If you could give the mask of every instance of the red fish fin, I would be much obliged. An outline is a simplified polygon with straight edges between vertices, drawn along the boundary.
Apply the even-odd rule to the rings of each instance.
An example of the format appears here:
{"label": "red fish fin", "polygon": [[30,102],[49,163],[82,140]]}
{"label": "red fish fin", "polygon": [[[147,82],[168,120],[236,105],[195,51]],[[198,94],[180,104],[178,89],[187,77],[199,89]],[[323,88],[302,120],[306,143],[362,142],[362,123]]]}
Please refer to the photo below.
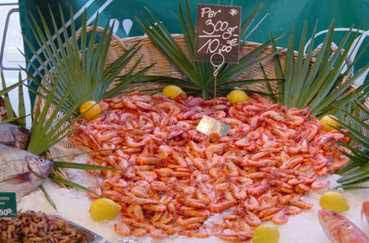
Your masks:
{"label": "red fish fin", "polygon": [[30,172],[26,172],[26,173],[19,174],[15,176],[4,181],[5,182],[13,184],[18,184],[31,181],[30,174]]}

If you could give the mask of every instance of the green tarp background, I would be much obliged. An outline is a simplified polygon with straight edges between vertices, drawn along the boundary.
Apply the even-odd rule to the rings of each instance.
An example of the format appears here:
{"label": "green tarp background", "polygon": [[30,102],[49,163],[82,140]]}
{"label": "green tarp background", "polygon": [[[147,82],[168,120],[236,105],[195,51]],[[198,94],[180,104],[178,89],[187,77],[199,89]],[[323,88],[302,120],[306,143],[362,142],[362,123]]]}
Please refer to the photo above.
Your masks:
{"label": "green tarp background", "polygon": [[[360,29],[369,30],[369,0],[232,0],[190,0],[194,17],[197,3],[232,4],[242,6],[242,12],[243,16],[247,16],[259,3],[263,3],[264,9],[259,16],[260,18],[269,13],[267,18],[253,35],[248,39],[251,40],[261,42],[266,40],[271,33],[278,34],[286,34],[294,25],[297,32],[301,31],[304,21],[307,21],[312,30],[316,21],[318,21],[318,30],[326,29],[334,18],[337,27],[350,27],[354,26]],[[172,33],[180,33],[179,25],[177,19],[178,0],[19,0],[22,31],[25,37],[33,42],[32,34],[30,27],[31,22],[28,17],[29,13],[36,15],[38,7],[47,16],[49,6],[56,14],[58,4],[68,13],[71,6],[76,15],[81,9],[85,9],[90,17],[100,11],[100,20],[102,27],[109,19],[113,19],[119,23],[116,34],[122,37],[142,35],[143,34],[138,25],[134,21],[134,16],[141,17],[144,11],[144,7],[148,8],[162,19]],[[359,63],[366,63],[369,59],[369,55],[365,55]],[[278,44],[282,46],[286,45],[286,37],[280,40]],[[29,58],[31,54],[26,48],[26,54]],[[132,28],[129,27],[133,23]]]}

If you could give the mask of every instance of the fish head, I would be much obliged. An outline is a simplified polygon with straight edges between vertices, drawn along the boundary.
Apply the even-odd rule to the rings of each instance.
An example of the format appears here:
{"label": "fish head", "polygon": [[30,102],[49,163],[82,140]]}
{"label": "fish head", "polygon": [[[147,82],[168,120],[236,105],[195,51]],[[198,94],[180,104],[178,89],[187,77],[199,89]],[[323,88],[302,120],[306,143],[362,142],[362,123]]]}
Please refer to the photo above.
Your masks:
{"label": "fish head", "polygon": [[28,167],[30,171],[31,172],[37,176],[41,178],[47,178],[51,171],[53,167],[53,162],[49,160],[47,160],[34,156],[27,156],[26,159]]}
{"label": "fish head", "polygon": [[337,237],[333,232],[335,231],[335,227],[339,224],[338,221],[341,221],[341,215],[338,214],[338,213],[331,211],[322,209],[320,210],[319,211],[319,220],[323,230],[333,243],[334,241],[335,243],[335,238]]}
{"label": "fish head", "polygon": [[345,218],[345,217],[338,213],[330,210],[320,209],[319,212],[319,218],[320,222],[324,228],[324,224],[328,229],[328,226],[335,225],[333,226],[337,225],[337,222],[346,221]]}
{"label": "fish head", "polygon": [[322,225],[323,224],[328,224],[336,219],[337,213],[336,213],[332,211],[322,209],[320,210],[319,211],[319,219]]}

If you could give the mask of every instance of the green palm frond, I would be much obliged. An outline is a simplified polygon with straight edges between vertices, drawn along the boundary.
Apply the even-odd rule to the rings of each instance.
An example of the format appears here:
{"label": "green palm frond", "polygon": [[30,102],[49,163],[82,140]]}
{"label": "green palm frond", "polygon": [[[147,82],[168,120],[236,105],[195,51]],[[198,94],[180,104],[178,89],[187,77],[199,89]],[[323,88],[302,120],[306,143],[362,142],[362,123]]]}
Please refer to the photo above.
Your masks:
{"label": "green palm frond", "polygon": [[[278,101],[278,97],[277,92],[273,87],[272,82],[268,81],[266,83],[266,88],[267,88],[270,95],[271,100],[276,103]],[[264,66],[260,63],[260,68],[263,74],[265,80],[269,80],[269,79],[265,70]]]}
{"label": "green palm frond", "polygon": [[18,87],[22,84],[22,82],[18,82],[10,86],[7,86],[4,78],[3,72],[1,70],[0,74],[2,86],[2,89],[0,91],[0,96],[2,97],[7,96],[8,98],[8,93],[14,89]]}
{"label": "green palm frond", "polygon": [[[350,57],[349,48],[353,42],[351,32],[347,33],[342,39],[335,51],[331,48],[333,42],[334,24],[332,23],[318,54],[314,56],[313,42],[309,47],[305,56],[303,52],[308,30],[306,23],[304,27],[300,39],[299,49],[297,55],[294,51],[293,46],[295,38],[294,33],[290,34],[286,54],[286,59],[283,66],[279,55],[275,55],[274,61],[277,77],[285,79],[281,83],[279,89],[278,102],[287,106],[300,108],[309,107],[314,115],[319,117],[325,114],[338,112],[336,107],[343,107],[369,90],[368,85],[363,85],[354,91],[351,86],[369,66],[369,64],[352,76],[350,76],[353,66],[359,58],[356,58],[353,63],[347,63]],[[346,69],[342,74],[342,68],[346,65]],[[276,45],[273,41],[273,46],[276,51]],[[315,28],[313,33],[315,34]]]}
{"label": "green palm frond", "polygon": [[89,191],[89,189],[84,186],[80,184],[70,180],[68,177],[68,175],[64,169],[74,169],[88,171],[96,170],[94,171],[111,170],[117,170],[113,167],[107,166],[101,166],[89,164],[76,163],[72,162],[62,161],[53,161],[54,166],[53,170],[49,176],[50,179],[59,185],[65,187],[72,188],[78,190]]}
{"label": "green palm frond", "polygon": [[9,94],[10,91],[14,88],[18,87],[19,85],[19,83],[9,87],[10,88],[7,88],[5,79],[3,71],[1,71],[0,74],[2,89],[2,94],[4,102],[4,104],[6,112],[6,119],[9,120],[14,120],[16,115],[15,114],[14,110],[10,101]]}
{"label": "green palm frond", "polygon": [[[216,80],[216,89],[214,92],[215,80],[213,73],[213,68],[209,63],[196,61],[197,56],[195,46],[196,39],[195,30],[195,25],[192,20],[189,1],[186,0],[184,5],[182,0],[179,3],[179,21],[181,26],[188,52],[188,55],[179,47],[170,33],[161,21],[157,18],[146,8],[147,15],[136,20],[154,44],[185,77],[182,79],[175,79],[167,77],[161,77],[155,82],[176,84],[185,90],[187,93],[199,95],[206,99],[216,95],[225,95],[228,91],[237,87],[247,87],[245,86],[261,80],[240,80],[237,84],[230,82],[238,79],[242,73],[256,63],[267,57],[263,52],[267,46],[271,44],[271,41],[268,41],[247,54],[240,58],[239,64],[225,64],[220,70]],[[259,9],[259,6],[247,19],[243,21],[241,31],[241,37],[247,32]]]}
{"label": "green palm frond", "polygon": [[[23,88],[24,88],[23,85],[19,85],[21,86],[18,86],[18,117],[17,122],[22,128],[26,127],[26,116],[25,100]],[[21,75],[21,73],[19,73],[18,78],[18,83],[23,83]]]}
{"label": "green palm frond", "polygon": [[39,187],[41,191],[44,195],[49,204],[56,210],[57,210],[57,209],[56,205],[54,201],[46,190],[42,184],[40,187]]}
{"label": "green palm frond", "polygon": [[[121,70],[135,57],[141,47],[138,44],[131,47],[110,64],[106,65],[108,57],[108,52],[112,37],[112,26],[106,25],[102,30],[98,25],[99,17],[97,16],[92,25],[88,26],[86,14],[84,14],[82,19],[81,28],[77,30],[75,21],[71,21],[71,25],[67,28],[64,13],[59,9],[60,21],[57,21],[54,13],[50,10],[50,27],[41,12],[39,10],[39,22],[35,17],[31,16],[32,26],[32,32],[40,49],[35,47],[26,38],[25,42],[31,50],[34,56],[35,62],[29,62],[28,75],[38,78],[34,80],[48,80],[51,86],[56,86],[53,102],[58,104],[68,93],[69,99],[64,102],[63,110],[67,111],[72,108],[76,108],[85,101],[92,100],[98,102],[106,96],[110,87],[114,85],[114,95],[124,91],[129,84],[138,80],[143,76],[143,72],[135,64],[133,69],[128,70],[128,74],[119,77]],[[60,33],[57,22],[61,22],[62,25]]]}
{"label": "green palm frond", "polygon": [[53,161],[54,166],[58,168],[78,169],[81,170],[117,170],[113,167],[107,166],[101,166],[89,164],[76,163],[64,161]]}
{"label": "green palm frond", "polygon": [[341,187],[346,188],[355,188],[359,184],[363,182],[369,181],[369,141],[368,137],[369,133],[369,126],[368,122],[369,110],[362,102],[355,102],[355,112],[356,113],[352,114],[346,111],[341,111],[346,114],[346,119],[340,121],[342,126],[349,131],[348,135],[351,139],[350,144],[343,144],[349,152],[346,152],[346,155],[349,159],[349,163],[337,172],[343,176],[337,181]]}
{"label": "green palm frond", "polygon": [[[25,120],[28,115],[26,114],[25,105],[25,100],[23,88],[24,88],[23,82],[20,71],[18,77],[18,82],[14,84],[7,87],[3,72],[1,70],[0,72],[0,76],[1,80],[2,88],[0,91],[0,97],[3,99],[4,103],[4,107],[6,111],[6,116],[4,120],[2,120],[2,122],[7,123],[12,123],[21,127],[25,128],[26,126],[26,120]],[[9,94],[12,90],[17,88],[18,90],[17,98],[18,100],[18,106],[17,108],[13,107],[10,101]],[[15,113],[16,109],[18,112],[18,114]]]}
{"label": "green palm frond", "polygon": [[93,192],[86,187],[78,183],[74,182],[69,179],[59,171],[54,170],[49,176],[51,180],[52,180],[57,184],[63,187],[73,188],[74,189],[83,191],[88,192]]}
{"label": "green palm frond", "polygon": [[[75,117],[75,111],[80,104],[76,104],[68,110],[66,110],[66,104],[69,100],[71,95],[70,93],[66,94],[62,99],[58,100],[58,103],[55,103],[57,94],[57,85],[53,85],[49,87],[45,87],[41,84],[37,91],[30,87],[29,88],[30,92],[33,92],[38,97],[38,102],[32,111],[32,123],[30,140],[27,149],[30,152],[34,154],[39,155],[46,153],[51,147],[60,141],[72,132],[72,128],[71,124],[79,117]],[[37,82],[36,78],[30,75],[27,79],[32,81]]]}
{"label": "green palm frond", "polygon": [[[81,27],[78,31],[73,20],[68,28],[64,17],[60,8],[60,21],[56,20],[54,13],[50,12],[50,28],[44,16],[39,12],[39,22],[31,15],[31,20],[33,24],[32,32],[40,49],[35,48],[28,39],[24,41],[32,51],[36,62],[28,61],[29,65],[26,70],[29,80],[39,85],[36,91],[31,86],[27,86],[37,97],[39,101],[34,108],[32,114],[32,122],[30,142],[27,149],[38,156],[45,153],[54,145],[70,134],[73,130],[71,125],[78,117],[76,112],[82,103],[88,100],[93,100],[98,102],[104,98],[116,95],[127,89],[130,84],[143,77],[145,72],[151,67],[137,68],[140,58],[129,67],[124,75],[120,75],[121,71],[133,60],[140,48],[138,43],[127,50],[114,61],[107,65],[108,53],[112,37],[112,27],[107,25],[101,30],[98,26],[98,16],[92,26],[88,26],[86,15],[83,16]],[[62,161],[55,161],[53,172],[49,175],[50,179],[62,186],[72,187],[76,189],[89,190],[83,186],[70,180],[64,170],[66,168],[85,170],[113,170],[115,168],[73,163]],[[62,23],[61,31],[58,31],[57,21]],[[21,103],[18,111],[23,112]],[[53,37],[52,32],[56,33]]]}
{"label": "green palm frond", "polygon": [[31,136],[27,150],[34,154],[39,155],[48,151],[50,147],[57,143],[72,132],[72,128],[71,123],[77,119],[74,111],[79,107],[79,103],[75,105],[66,112],[65,105],[69,101],[71,94],[65,94],[65,96],[56,103],[54,103],[57,92],[57,86],[55,85],[47,89],[41,89],[42,91],[38,92],[39,103],[34,108],[32,114],[32,119]]}

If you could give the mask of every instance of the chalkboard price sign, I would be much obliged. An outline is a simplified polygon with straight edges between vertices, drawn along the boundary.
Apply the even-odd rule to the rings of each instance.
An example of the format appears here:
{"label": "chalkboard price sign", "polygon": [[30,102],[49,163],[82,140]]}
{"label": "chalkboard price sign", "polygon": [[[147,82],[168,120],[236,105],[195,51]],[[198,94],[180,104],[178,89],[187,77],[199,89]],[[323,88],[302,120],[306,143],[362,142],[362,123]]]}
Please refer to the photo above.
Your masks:
{"label": "chalkboard price sign", "polygon": [[197,32],[197,55],[199,60],[208,61],[215,67],[220,67],[225,63],[239,63],[240,33],[240,22],[241,8],[237,6],[204,5],[198,5]]}

